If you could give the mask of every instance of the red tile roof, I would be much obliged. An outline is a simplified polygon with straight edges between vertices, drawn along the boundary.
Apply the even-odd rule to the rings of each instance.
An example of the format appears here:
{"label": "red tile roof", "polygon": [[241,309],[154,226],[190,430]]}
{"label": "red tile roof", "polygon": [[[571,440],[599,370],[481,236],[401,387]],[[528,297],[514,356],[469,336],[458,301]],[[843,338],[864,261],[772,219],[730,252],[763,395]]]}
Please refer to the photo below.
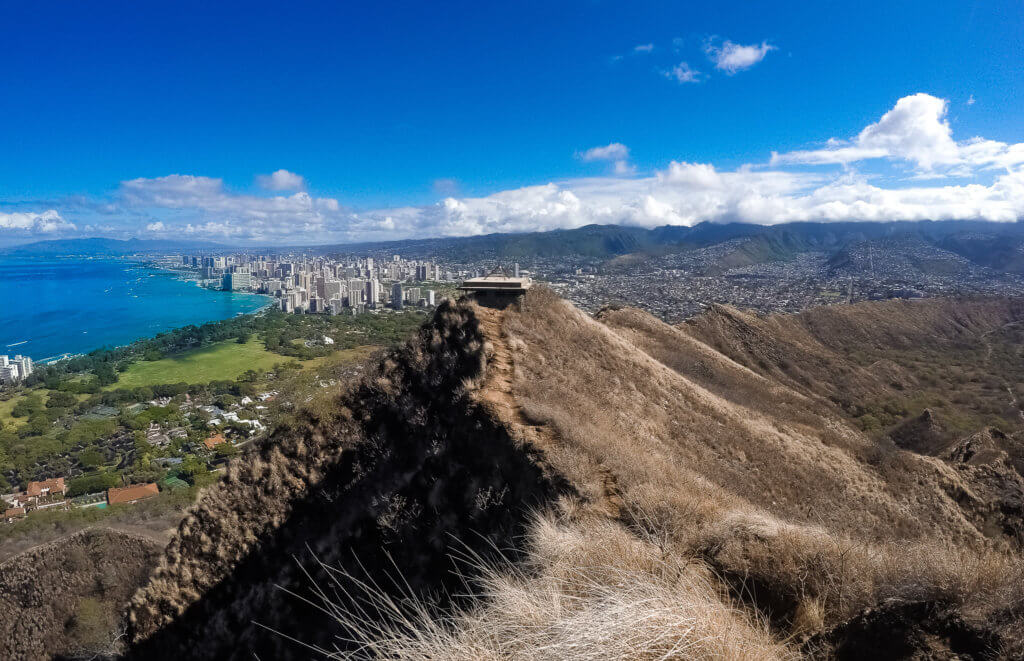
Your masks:
{"label": "red tile roof", "polygon": [[15,508],[10,508],[6,509],[4,516],[6,518],[10,518],[24,516],[26,515],[26,510],[22,507]]}
{"label": "red tile roof", "polygon": [[115,504],[128,503],[158,495],[159,489],[156,483],[149,483],[145,484],[139,484],[121,488],[109,488],[107,494],[107,500],[109,504]]}
{"label": "red tile roof", "polygon": [[226,438],[221,434],[219,433],[209,437],[203,441],[207,449],[213,449],[217,445],[226,442]]}
{"label": "red tile roof", "polygon": [[27,496],[40,496],[44,490],[48,489],[51,494],[58,492],[63,494],[66,490],[64,478],[59,477],[41,481],[37,481],[29,482],[26,490]]}

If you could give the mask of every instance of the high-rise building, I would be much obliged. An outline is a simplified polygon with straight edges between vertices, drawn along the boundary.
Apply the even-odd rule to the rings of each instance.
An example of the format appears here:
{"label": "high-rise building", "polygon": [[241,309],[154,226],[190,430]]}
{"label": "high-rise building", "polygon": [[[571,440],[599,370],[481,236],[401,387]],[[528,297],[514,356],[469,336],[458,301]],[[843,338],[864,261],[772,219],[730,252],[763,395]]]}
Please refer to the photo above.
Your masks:
{"label": "high-rise building", "polygon": [[23,379],[31,374],[33,370],[33,361],[27,356],[16,355],[12,361],[19,366],[20,378]]}
{"label": "high-rise building", "polygon": [[323,292],[322,294],[325,298],[330,299],[341,298],[345,287],[344,283],[336,280],[331,280],[323,283]]}
{"label": "high-rise building", "polygon": [[14,384],[24,379],[33,372],[33,362],[30,357],[17,355],[12,358],[3,354],[0,358],[0,383],[5,384]]}
{"label": "high-rise building", "polygon": [[222,282],[222,288],[226,291],[238,291],[251,289],[252,284],[251,273],[240,271],[228,272],[223,275]]}
{"label": "high-rise building", "polygon": [[0,384],[10,385],[16,383],[20,378],[17,366],[12,364],[0,367]]}
{"label": "high-rise building", "polygon": [[376,278],[368,280],[366,291],[367,291],[366,302],[369,307],[374,308],[379,304],[379,284]]}
{"label": "high-rise building", "polygon": [[391,296],[392,307],[397,310],[401,310],[403,307],[403,292],[401,283],[396,282],[392,285]]}

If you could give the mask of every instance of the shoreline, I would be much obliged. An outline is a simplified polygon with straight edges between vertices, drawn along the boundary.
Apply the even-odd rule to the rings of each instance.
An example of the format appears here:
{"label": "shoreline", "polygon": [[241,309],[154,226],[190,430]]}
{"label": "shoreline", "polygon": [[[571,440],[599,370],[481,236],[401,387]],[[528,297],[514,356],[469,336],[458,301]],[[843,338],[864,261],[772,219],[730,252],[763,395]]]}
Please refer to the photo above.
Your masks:
{"label": "shoreline", "polygon": [[[207,323],[216,323],[240,316],[265,314],[268,309],[274,306],[274,297],[252,292],[226,292],[202,286],[199,280],[183,277],[184,271],[168,268],[150,258],[141,258],[129,256],[106,256],[98,259],[123,264],[131,268],[145,269],[156,272],[150,275],[173,275],[175,280],[182,282],[193,282],[197,288],[211,293],[233,295],[240,293],[250,296],[258,296],[265,300],[254,310],[236,313],[233,317],[218,317],[197,323],[193,322],[176,325],[151,333],[143,333],[126,342],[100,344],[85,351],[71,351],[52,354],[38,358],[33,358],[33,362],[40,365],[52,366],[69,359],[85,356],[97,350],[119,350],[127,348],[136,343],[150,339],[158,335],[191,325],[201,325]],[[32,338],[21,339],[5,346],[3,351],[7,353],[17,353],[18,348],[32,343]],[[93,260],[97,257],[53,256],[54,259],[77,261],[83,259]]]}

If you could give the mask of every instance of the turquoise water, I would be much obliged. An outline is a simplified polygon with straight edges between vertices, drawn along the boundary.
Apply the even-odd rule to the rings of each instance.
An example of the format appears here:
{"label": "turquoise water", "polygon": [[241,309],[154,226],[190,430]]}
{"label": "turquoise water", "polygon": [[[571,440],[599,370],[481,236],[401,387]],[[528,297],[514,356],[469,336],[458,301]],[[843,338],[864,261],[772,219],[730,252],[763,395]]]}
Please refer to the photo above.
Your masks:
{"label": "turquoise water", "polygon": [[39,361],[70,353],[85,353],[104,346],[118,346],[174,328],[228,318],[260,309],[269,301],[266,297],[250,294],[211,291],[198,287],[195,283],[179,280],[175,274],[127,261],[111,259],[0,259],[0,354],[23,354]]}

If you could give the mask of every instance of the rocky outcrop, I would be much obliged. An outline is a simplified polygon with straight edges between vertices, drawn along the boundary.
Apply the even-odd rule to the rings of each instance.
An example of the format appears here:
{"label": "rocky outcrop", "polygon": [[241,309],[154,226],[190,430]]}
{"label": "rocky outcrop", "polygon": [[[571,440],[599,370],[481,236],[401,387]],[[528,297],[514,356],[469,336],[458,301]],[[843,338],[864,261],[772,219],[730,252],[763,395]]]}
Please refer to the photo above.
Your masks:
{"label": "rocky outcrop", "polygon": [[1018,442],[997,429],[989,428],[960,441],[941,455],[962,475],[964,487],[956,488],[955,495],[960,506],[982,531],[994,539],[1011,541],[1019,548],[1024,547],[1024,480],[1019,471],[1019,462],[1014,460],[1019,448]]}
{"label": "rocky outcrop", "polygon": [[851,661],[869,658],[881,661],[957,659],[975,661],[989,661],[999,658],[999,636],[985,629],[966,622],[953,608],[935,601],[910,601],[891,599],[876,607],[870,608],[839,626],[808,641],[803,650],[813,659],[834,659],[838,661]]}
{"label": "rocky outcrop", "polygon": [[423,596],[464,590],[450,558],[461,553],[485,558],[500,552],[513,554],[524,529],[528,507],[546,504],[564,485],[545,472],[538,457],[514,437],[470,394],[487,370],[486,343],[471,305],[445,302],[412,340],[389,353],[360,381],[321,410],[308,410],[294,426],[277,430],[256,456],[232,463],[226,478],[204,496],[180,527],[151,583],[133,599],[130,615],[133,659],[175,659],[286,658],[309,655],[304,645],[333,650],[345,634],[317,607],[316,584],[327,585],[321,564],[384,587]]}
{"label": "rocky outcrop", "polygon": [[920,454],[935,455],[944,449],[946,443],[946,432],[930,409],[925,409],[920,415],[902,423],[890,432],[890,436],[898,447]]}

